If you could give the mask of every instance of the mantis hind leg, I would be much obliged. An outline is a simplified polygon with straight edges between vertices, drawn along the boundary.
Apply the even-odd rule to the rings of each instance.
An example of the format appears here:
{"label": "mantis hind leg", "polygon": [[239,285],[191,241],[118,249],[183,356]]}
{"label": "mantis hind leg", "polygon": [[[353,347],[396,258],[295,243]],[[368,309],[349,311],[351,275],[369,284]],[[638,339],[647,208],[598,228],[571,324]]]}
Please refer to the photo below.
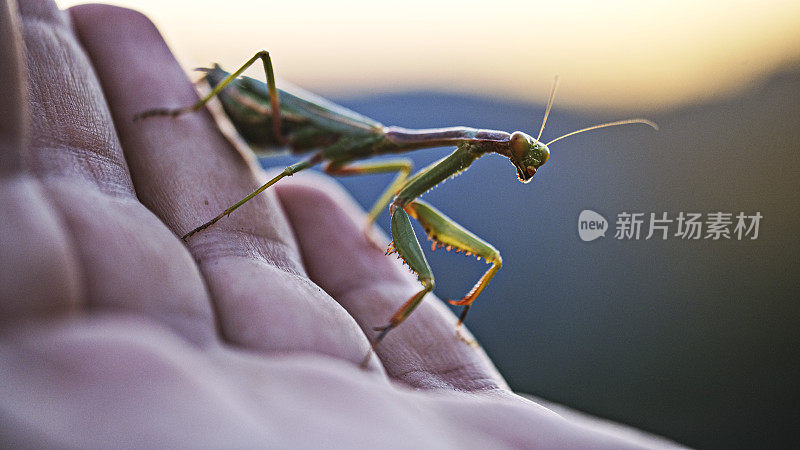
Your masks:
{"label": "mantis hind leg", "polygon": [[461,226],[427,203],[420,200],[415,200],[405,207],[409,214],[420,222],[428,235],[433,241],[432,247],[443,246],[448,250],[455,249],[459,252],[485,259],[491,266],[476,283],[466,296],[459,300],[450,300],[449,303],[456,305],[461,305],[465,307],[459,317],[458,326],[463,322],[470,307],[475,300],[502,266],[502,259],[497,249]]}
{"label": "mantis hind leg", "polygon": [[281,122],[280,105],[271,58],[268,51],[262,50],[257,53],[246,62],[242,66],[219,83],[206,95],[192,105],[187,107],[174,109],[162,108],[149,110],[138,114],[134,116],[134,120],[155,116],[177,116],[184,113],[196,111],[200,109],[222,90],[238,77],[257,60],[261,59],[263,63],[264,69],[267,79],[267,83],[269,91],[272,114],[272,123],[275,134],[281,142],[285,142],[281,130]]}
{"label": "mantis hind leg", "polygon": [[408,159],[395,159],[383,161],[345,164],[329,163],[323,170],[328,174],[342,176],[384,173],[398,173],[392,182],[376,201],[368,214],[364,229],[365,235],[369,241],[379,247],[379,243],[375,241],[372,237],[371,231],[377,218],[405,183],[412,169],[412,162]]}

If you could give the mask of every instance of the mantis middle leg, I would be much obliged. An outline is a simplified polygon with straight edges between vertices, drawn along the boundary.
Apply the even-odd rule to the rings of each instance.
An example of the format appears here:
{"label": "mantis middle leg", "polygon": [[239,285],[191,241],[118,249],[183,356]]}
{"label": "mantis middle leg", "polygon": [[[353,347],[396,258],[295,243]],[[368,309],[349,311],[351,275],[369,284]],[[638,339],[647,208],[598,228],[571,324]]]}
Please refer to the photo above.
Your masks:
{"label": "mantis middle leg", "polygon": [[365,226],[365,233],[369,232],[380,214],[405,183],[412,169],[412,163],[410,159],[397,159],[373,162],[357,163],[330,163],[324,167],[324,171],[329,174],[342,176],[355,175],[385,173],[398,173],[392,182],[376,201],[374,205],[369,212]]}
{"label": "mantis middle leg", "polygon": [[209,227],[224,217],[230,214],[239,207],[274,184],[281,179],[287,176],[291,176],[295,173],[313,166],[321,161],[321,154],[317,154],[312,157],[304,161],[288,166],[279,174],[233,205],[224,210],[214,218],[190,231],[180,238],[185,241],[194,234]]}

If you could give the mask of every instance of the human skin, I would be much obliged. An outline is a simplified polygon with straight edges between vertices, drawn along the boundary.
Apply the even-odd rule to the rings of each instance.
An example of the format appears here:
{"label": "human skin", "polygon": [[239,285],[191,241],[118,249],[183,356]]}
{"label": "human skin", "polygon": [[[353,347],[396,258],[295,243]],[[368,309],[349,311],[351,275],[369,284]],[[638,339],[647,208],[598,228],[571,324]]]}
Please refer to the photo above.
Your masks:
{"label": "human skin", "polygon": [[347,447],[621,448],[662,445],[565,417],[512,392],[483,351],[458,339],[453,314],[430,294],[412,316],[384,339],[364,371],[358,365],[368,350],[372,326],[381,325],[419,285],[406,269],[371,245],[363,236],[364,213],[337,184],[319,175],[288,178],[185,244],[178,237],[260,185],[266,176],[224,138],[207,112],[132,122],[133,114],[155,107],[186,106],[197,99],[194,88],[149,20],[132,10],[89,4],[62,13],[50,1],[28,0],[16,11],[11,3],[2,3],[0,74],[0,374],[0,443],[4,446],[49,447]]}

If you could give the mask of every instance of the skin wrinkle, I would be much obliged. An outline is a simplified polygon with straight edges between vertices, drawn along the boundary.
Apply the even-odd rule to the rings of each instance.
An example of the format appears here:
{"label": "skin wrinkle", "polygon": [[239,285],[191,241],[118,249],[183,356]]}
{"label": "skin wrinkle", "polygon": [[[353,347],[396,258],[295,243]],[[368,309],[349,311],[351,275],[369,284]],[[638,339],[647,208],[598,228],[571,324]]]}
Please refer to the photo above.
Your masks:
{"label": "skin wrinkle", "polygon": [[113,175],[121,173],[127,170],[125,166],[116,159],[100,153],[86,150],[65,143],[60,145],[46,148],[39,147],[40,156],[37,160],[36,172],[40,174],[39,178],[44,183],[60,184],[66,181],[73,182],[77,174],[83,181],[101,179],[109,180],[99,186],[104,193],[110,196],[132,199],[131,193],[132,187],[129,180],[120,179]]}
{"label": "skin wrinkle", "polygon": [[427,380],[432,376],[442,381],[443,385],[447,388],[472,393],[483,391],[495,391],[503,389],[497,383],[495,379],[481,375],[479,370],[473,367],[466,366],[457,362],[453,367],[437,367],[435,372],[423,367],[413,367],[405,371],[391,374],[396,378],[403,380],[409,385],[413,386],[418,383],[410,380],[417,378],[410,375],[415,374],[421,374],[423,379]]}
{"label": "skin wrinkle", "polygon": [[484,368],[477,366],[474,362],[458,358],[451,355],[432,352],[423,354],[409,351],[407,353],[394,356],[397,360],[393,366],[404,369],[389,372],[394,379],[401,380],[407,385],[423,389],[440,388],[444,387],[466,392],[475,392],[504,389],[509,389],[504,382],[499,382],[495,373],[488,373]]}
{"label": "skin wrinkle", "polygon": [[[112,152],[120,147],[113,128],[108,126],[110,119],[104,101],[87,87],[87,82],[78,78],[94,79],[94,74],[90,71],[80,70],[80,64],[88,65],[69,28],[67,16],[61,13],[57,16],[36,16],[33,21],[24,16],[22,21],[30,56],[27,60],[27,70],[30,75],[29,91],[34,105],[31,126],[31,144],[34,148],[32,168],[43,179],[61,176],[72,177],[81,173],[83,180],[96,185],[103,191],[113,195],[132,195],[132,184],[124,161]],[[76,59],[75,63],[67,63],[73,70],[55,71],[55,78],[50,67]],[[32,55],[47,55],[40,59]],[[92,99],[88,103],[83,99]]]}
{"label": "skin wrinkle", "polygon": [[194,257],[198,261],[218,260],[230,257],[242,257],[266,264],[292,275],[306,277],[304,269],[297,259],[286,257],[297,252],[296,247],[277,239],[273,239],[244,230],[230,231],[219,231],[225,237],[215,236],[213,240],[193,238]]}

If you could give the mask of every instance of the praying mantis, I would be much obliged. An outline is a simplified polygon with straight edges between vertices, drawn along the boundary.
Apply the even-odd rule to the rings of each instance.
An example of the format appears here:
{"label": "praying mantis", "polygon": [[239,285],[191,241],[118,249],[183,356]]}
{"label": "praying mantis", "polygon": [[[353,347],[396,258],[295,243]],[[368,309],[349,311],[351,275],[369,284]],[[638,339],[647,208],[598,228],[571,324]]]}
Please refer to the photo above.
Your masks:
{"label": "praying mantis", "polygon": [[[486,154],[495,153],[508,158],[515,169],[518,180],[527,184],[540,167],[547,162],[550,154],[549,145],[566,137],[596,129],[628,124],[643,124],[658,129],[656,124],[646,119],[636,118],[601,124],[579,129],[542,144],[540,139],[552,106],[558,82],[556,77],[552,87],[539,133],[535,138],[521,131],[509,132],[465,127],[426,129],[407,129],[383,124],[309,93],[294,93],[277,88],[270,54],[262,49],[233,73],[226,72],[217,65],[203,70],[211,91],[191,106],[174,109],[160,108],[139,113],[135,119],[157,116],[174,116],[199,110],[214,97],[218,97],[227,116],[246,143],[256,152],[277,146],[286,146],[293,154],[310,154],[306,158],[285,168],[282,172],[213,218],[182,236],[184,241],[214,224],[283,178],[325,162],[323,170],[332,175],[349,175],[396,173],[396,177],[378,199],[367,215],[365,234],[368,238],[375,221],[385,207],[389,204],[392,241],[386,254],[396,253],[416,276],[422,288],[400,306],[385,325],[373,328],[377,333],[373,348],[408,317],[434,287],[434,276],[412,227],[411,218],[419,221],[435,247],[440,246],[484,259],[491,266],[462,299],[448,302],[463,306],[456,327],[462,324],[471,306],[502,266],[503,261],[498,250],[418,197],[443,181],[464,171],[477,159]],[[411,176],[412,164],[409,159],[393,159],[370,162],[355,162],[367,158],[443,146],[455,146],[452,153]],[[267,84],[240,75],[260,59],[263,63]]]}

